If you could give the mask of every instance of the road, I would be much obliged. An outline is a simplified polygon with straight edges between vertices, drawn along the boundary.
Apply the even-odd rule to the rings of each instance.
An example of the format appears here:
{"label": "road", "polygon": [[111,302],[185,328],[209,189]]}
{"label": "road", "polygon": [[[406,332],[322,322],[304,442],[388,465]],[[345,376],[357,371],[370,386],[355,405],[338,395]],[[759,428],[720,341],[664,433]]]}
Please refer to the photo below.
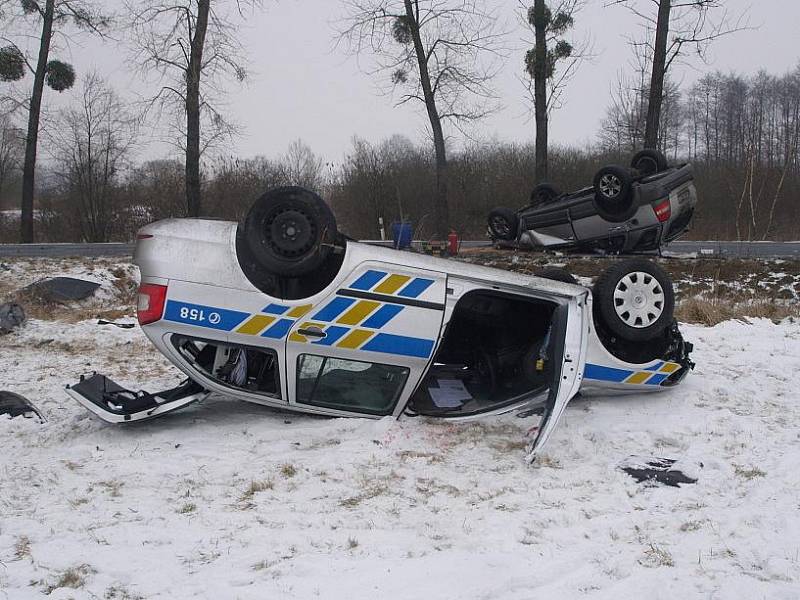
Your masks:
{"label": "road", "polygon": [[[677,241],[664,248],[664,252],[667,256],[676,254],[685,255],[695,255],[699,257],[800,259],[800,242],[745,242],[723,241]],[[91,257],[118,257],[131,256],[133,251],[133,244],[108,243],[104,244],[85,244],[0,244],[0,257],[66,257],[70,256]],[[462,247],[470,248],[490,246],[489,241],[463,241]],[[389,245],[389,242],[367,240],[366,243]]]}

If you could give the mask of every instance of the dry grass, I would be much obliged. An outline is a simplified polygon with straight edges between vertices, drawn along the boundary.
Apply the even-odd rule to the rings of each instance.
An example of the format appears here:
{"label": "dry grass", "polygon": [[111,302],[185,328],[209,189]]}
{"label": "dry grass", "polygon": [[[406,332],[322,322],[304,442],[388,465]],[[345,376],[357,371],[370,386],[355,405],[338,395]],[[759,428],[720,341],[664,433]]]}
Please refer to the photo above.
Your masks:
{"label": "dry grass", "polygon": [[267,490],[271,490],[274,488],[274,484],[272,480],[253,480],[241,496],[241,501],[246,502],[251,501],[256,494]]}
{"label": "dry grass", "polygon": [[286,478],[293,478],[297,474],[297,470],[294,465],[288,463],[281,465],[280,470],[281,474]]}
{"label": "dry grass", "polygon": [[192,503],[185,503],[178,511],[179,514],[188,514],[193,513],[195,512],[197,508],[196,504]]}
{"label": "dry grass", "polygon": [[85,584],[87,576],[95,571],[89,565],[83,564],[68,569],[63,572],[55,583],[45,586],[45,594],[49,595],[55,590],[61,588],[66,588],[79,589]]}
{"label": "dry grass", "polygon": [[695,297],[682,302],[676,307],[675,314],[677,319],[682,322],[712,326],[731,319],[745,320],[749,318],[765,318],[777,323],[789,317],[800,318],[800,305],[784,304],[776,301],[756,300],[737,302],[722,298],[703,299]]}
{"label": "dry grass", "polygon": [[665,549],[653,543],[650,543],[648,548],[644,553],[644,557],[638,561],[639,563],[647,567],[660,567],[664,566],[669,567],[674,567],[675,563],[671,554]]}
{"label": "dry grass", "polygon": [[30,539],[26,536],[22,536],[17,538],[14,545],[14,556],[16,560],[21,560],[27,557],[32,557],[31,548],[31,544]]}
{"label": "dry grass", "polygon": [[740,465],[734,465],[734,471],[736,475],[744,479],[749,480],[766,477],[766,472],[761,469],[757,467],[747,467]]}

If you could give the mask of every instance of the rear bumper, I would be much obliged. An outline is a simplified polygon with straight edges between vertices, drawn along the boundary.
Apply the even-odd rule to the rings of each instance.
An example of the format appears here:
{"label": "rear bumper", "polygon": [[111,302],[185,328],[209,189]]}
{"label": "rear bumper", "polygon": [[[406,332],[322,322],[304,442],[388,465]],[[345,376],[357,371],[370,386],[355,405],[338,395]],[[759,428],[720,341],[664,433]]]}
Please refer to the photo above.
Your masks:
{"label": "rear bumper", "polygon": [[193,381],[187,380],[179,386],[153,394],[142,391],[134,392],[119,385],[105,375],[94,373],[89,376],[81,376],[79,383],[66,387],[66,393],[80,404],[107,422],[112,423],[130,422],[153,418],[184,407],[208,396],[209,392]]}

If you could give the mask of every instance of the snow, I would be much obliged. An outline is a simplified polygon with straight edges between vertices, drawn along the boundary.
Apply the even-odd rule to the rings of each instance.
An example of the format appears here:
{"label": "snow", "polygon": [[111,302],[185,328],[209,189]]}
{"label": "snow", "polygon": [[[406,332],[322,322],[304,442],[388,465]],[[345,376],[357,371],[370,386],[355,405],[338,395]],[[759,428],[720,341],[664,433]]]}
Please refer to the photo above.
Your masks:
{"label": "snow", "polygon": [[[537,420],[509,416],[460,425],[429,420],[328,419],[272,410],[219,397],[151,422],[120,426],[107,425],[66,397],[62,386],[95,369],[131,388],[162,389],[177,384],[181,374],[149,344],[140,330],[97,325],[96,319],[77,321],[66,311],[47,320],[31,319],[18,331],[0,338],[0,387],[26,396],[41,408],[48,422],[0,417],[0,600],[51,598],[169,599],[200,598],[450,599],[611,598],[800,599],[800,413],[796,374],[800,368],[800,322],[729,321],[712,328],[682,325],[685,337],[696,344],[697,368],[680,387],[660,394],[573,400],[541,459],[532,467],[523,460],[525,437]],[[136,278],[129,265],[112,261],[17,259],[0,266],[0,289],[17,289],[41,278],[63,275],[98,281],[103,289],[79,311],[126,308],[120,284]],[[669,457],[698,484],[675,488],[637,483],[616,467],[629,456]]]}
{"label": "snow", "polygon": [[[271,410],[218,397],[152,422],[119,427],[104,424],[63,395],[62,386],[94,368],[133,388],[170,386],[179,380],[177,371],[148,344],[140,331],[98,326],[93,322],[33,321],[16,333],[0,338],[0,385],[37,403],[49,420],[43,426],[29,419],[0,419],[0,598],[129,598],[393,598],[526,599],[534,597],[575,598],[798,598],[800,594],[800,514],[798,510],[800,426],[796,373],[800,367],[800,322],[727,322],[712,328],[684,326],[685,336],[696,344],[697,369],[683,385],[663,394],[574,400],[539,463],[531,467],[523,461],[523,438],[535,419],[496,418],[468,425],[415,420],[326,419]],[[631,454],[675,458],[699,483],[679,488],[639,484],[615,467]]]}

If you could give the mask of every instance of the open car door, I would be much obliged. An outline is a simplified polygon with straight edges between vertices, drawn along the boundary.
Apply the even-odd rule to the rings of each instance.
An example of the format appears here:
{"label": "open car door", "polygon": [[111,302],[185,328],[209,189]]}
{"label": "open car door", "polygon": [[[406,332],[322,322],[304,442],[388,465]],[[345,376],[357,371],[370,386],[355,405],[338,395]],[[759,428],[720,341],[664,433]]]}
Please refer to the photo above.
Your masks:
{"label": "open car door", "polygon": [[589,293],[583,298],[574,298],[554,311],[553,329],[556,333],[553,339],[553,360],[556,365],[544,412],[541,419],[536,436],[527,448],[527,460],[531,463],[552,434],[568,403],[579,391],[584,370],[588,343],[589,320],[592,313]]}
{"label": "open car door", "polygon": [[527,450],[531,461],[552,433],[567,404],[580,388],[586,357],[591,309],[589,291],[579,286],[550,282],[539,289],[526,280],[524,286],[509,282],[502,286],[491,287],[465,278],[451,277],[448,281],[446,325],[431,364],[405,407],[405,414],[465,421],[516,411],[523,414],[543,414],[536,437]]}

